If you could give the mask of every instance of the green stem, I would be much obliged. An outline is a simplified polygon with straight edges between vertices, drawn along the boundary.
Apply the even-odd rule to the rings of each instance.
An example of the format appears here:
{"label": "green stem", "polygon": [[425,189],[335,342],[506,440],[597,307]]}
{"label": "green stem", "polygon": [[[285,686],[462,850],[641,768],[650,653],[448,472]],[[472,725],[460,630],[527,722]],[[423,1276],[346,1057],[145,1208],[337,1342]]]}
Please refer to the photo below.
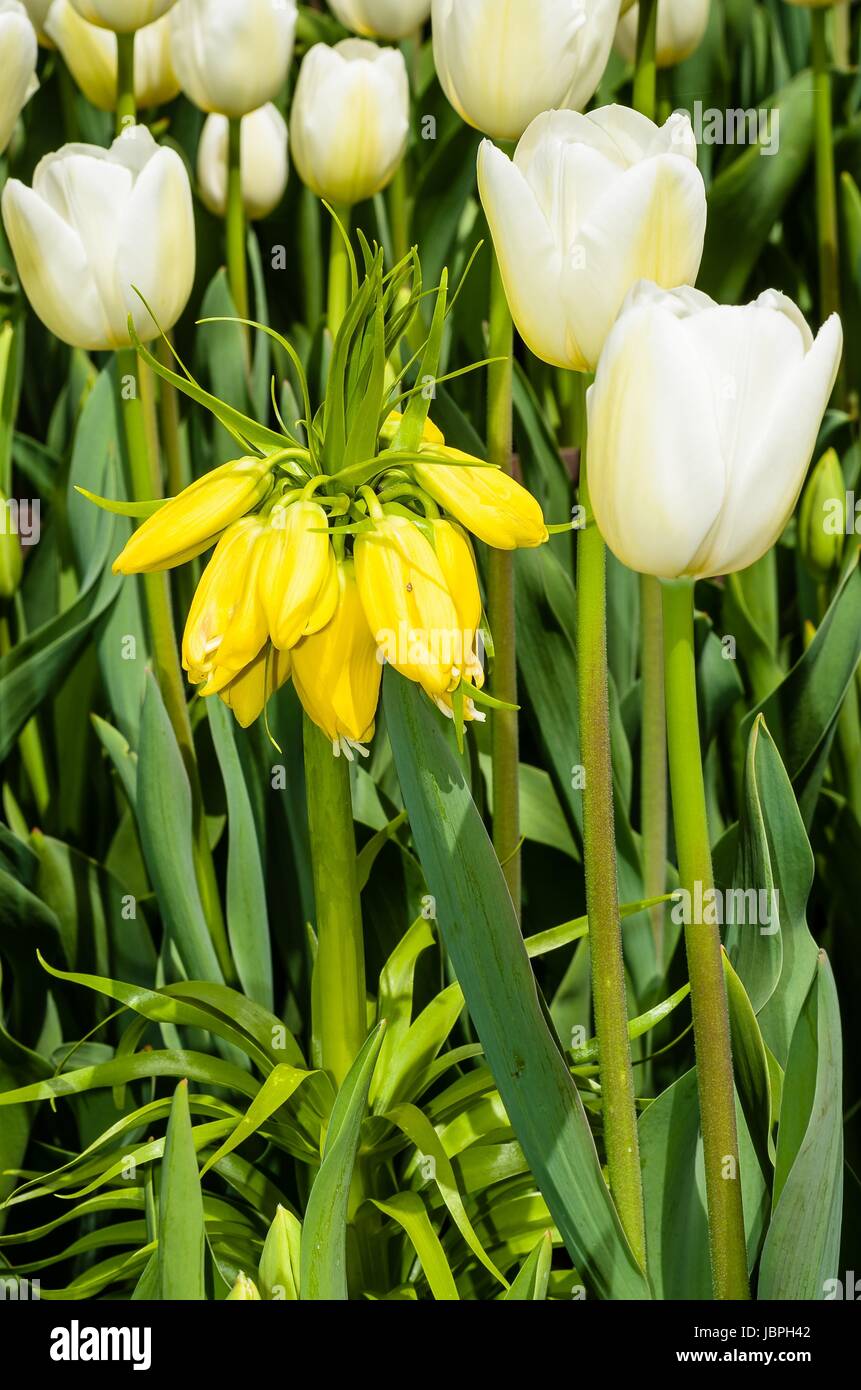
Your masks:
{"label": "green stem", "polygon": [[821,317],[825,318],[840,308],[840,294],[837,211],[832,113],[832,92],[826,32],[826,9],[811,9],[812,60],[813,64],[816,167],[816,189],[818,228]]}
{"label": "green stem", "polygon": [[[177,652],[177,645],[167,573],[153,572],[142,576],[154,670],[188,775],[192,799],[194,859],[204,912],[221,968],[228,982],[235,977],[221,909],[218,886],[210,847],[193,739]],[[120,387],[120,405],[126,441],[132,501],[148,501],[160,491],[159,480],[155,477],[147,439],[147,425],[139,388],[136,353],[130,348],[117,351],[117,368]]]}
{"label": "green stem", "polygon": [[654,121],[657,107],[657,78],[656,45],[658,0],[640,0],[638,14],[637,51],[633,89],[633,104],[636,110]]}
{"label": "green stem", "polygon": [[606,549],[589,504],[585,430],[581,451],[579,500],[586,518],[577,540],[577,589],[576,593],[580,750],[584,776],[583,811],[584,860],[591,955],[594,1016],[599,1048],[603,1131],[610,1187],[628,1241],[642,1268],[646,1267],[645,1223],[634,1085],[628,1026],[625,976],[618,897],[606,634]]}
{"label": "green stem", "polygon": [[[495,710],[491,717],[491,730],[493,781],[493,840],[518,917],[521,909],[521,873],[519,788],[519,725],[516,711]],[[488,367],[488,461],[511,473],[513,440],[513,324],[498,264],[494,255],[491,274],[489,336],[489,357],[504,359]],[[492,693],[497,699],[512,704],[517,704],[517,681],[513,552],[490,549],[488,560],[488,616],[494,644]]]}
{"label": "green stem", "polygon": [[[690,911],[685,936],[692,1008],[706,1186],[713,1288],[717,1299],[746,1299],[750,1297],[740,1172],[728,1006],[718,924],[695,922]],[[688,580],[663,585],[669,760],[680,885],[689,895],[689,903],[705,902],[714,885],[698,722],[694,636],[693,584]]]}
{"label": "green stem", "polygon": [[[349,299],[350,271],[348,249],[343,235],[333,219],[331,231],[328,284],[327,310],[329,327],[332,337],[336,337],[345,316]],[[346,206],[336,206],[333,210],[345,233],[349,237],[351,225],[351,209]]]}
{"label": "green stem", "polygon": [[367,1036],[364,948],[351,795],[349,764],[344,757],[335,758],[330,741],[305,714],[304,719],[304,759],[316,914],[317,952],[313,995],[318,1006],[315,1030],[319,1043],[321,1064],[340,1087]]}
{"label": "green stem", "polygon": [[389,214],[394,262],[399,263],[410,251],[410,213],[407,174],[407,160],[402,158],[389,187]]}
{"label": "green stem", "polygon": [[305,317],[306,325],[312,333],[323,313],[322,289],[323,285],[323,268],[320,241],[320,202],[311,190],[303,186],[300,196],[300,221],[299,230]]}
{"label": "green stem", "polygon": [[226,236],[228,279],[232,297],[238,317],[247,318],[249,314],[248,279],[246,253],[246,221],[242,190],[241,147],[242,118],[229,118]]}
{"label": "green stem", "polygon": [[134,78],[134,62],[135,32],[125,34],[117,34],[117,77],[116,128],[117,134],[121,134],[126,126],[135,124],[137,117]]}

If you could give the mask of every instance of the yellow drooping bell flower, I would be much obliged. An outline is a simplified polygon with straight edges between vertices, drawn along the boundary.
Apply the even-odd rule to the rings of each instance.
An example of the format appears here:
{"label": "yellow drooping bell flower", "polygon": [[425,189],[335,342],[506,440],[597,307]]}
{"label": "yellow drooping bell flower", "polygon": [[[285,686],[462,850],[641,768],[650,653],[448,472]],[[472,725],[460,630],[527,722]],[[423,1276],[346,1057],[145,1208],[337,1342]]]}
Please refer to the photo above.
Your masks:
{"label": "yellow drooping bell flower", "polygon": [[277,504],[269,514],[258,581],[260,593],[272,641],[280,650],[290,650],[303,637],[318,631],[331,620],[338,602],[339,591],[336,561],[328,536],[328,518],[323,508],[316,502],[300,500],[288,505]]}
{"label": "yellow drooping bell flower", "polygon": [[458,524],[442,519],[436,519],[431,522],[434,549],[457,612],[459,630],[463,637],[463,677],[479,686],[483,684],[483,670],[476,651],[476,641],[481,622],[482,604],[474,556],[468,537]]}
{"label": "yellow drooping bell flower", "polygon": [[291,673],[291,653],[277,651],[268,642],[255,659],[238,675],[218,691],[218,696],[231,710],[242,727],[247,728],[261,715],[270,697],[286,683]]}
{"label": "yellow drooping bell flower", "polygon": [[420,485],[434,500],[470,531],[493,548],[504,550],[538,547],[548,540],[548,532],[540,505],[528,490],[502,470],[486,466],[461,451],[434,442],[420,445],[420,452],[451,459],[451,464],[432,462],[414,464],[413,470]]}
{"label": "yellow drooping bell flower", "polygon": [[203,694],[216,694],[240,673],[259,654],[268,637],[266,617],[257,582],[263,551],[264,527],[259,517],[251,516],[236,521],[220,539],[200,581],[189,612],[182,644],[183,665],[193,684],[204,685]]}
{"label": "yellow drooping bell flower", "polygon": [[353,560],[346,560],[337,565],[339,600],[333,619],[320,631],[306,638],[293,649],[293,677],[295,687],[303,706],[310,717],[332,742],[336,757],[342,750],[350,760],[355,747],[364,752],[363,746],[372,738],[382,672],[375,642],[367,621],[359,594]]}
{"label": "yellow drooping bell flower", "polygon": [[137,529],[113,564],[114,573],[130,574],[148,572],[175,567],[195,557],[210,547],[227,528],[261,502],[270,489],[272,466],[267,458],[245,457],[212,470],[166,503]]}
{"label": "yellow drooping bell flower", "polygon": [[399,672],[422,686],[433,699],[455,690],[463,675],[471,647],[461,630],[458,611],[434,547],[415,523],[403,515],[381,515],[374,519],[373,529],[361,532],[355,542],[356,576],[364,612],[380,653]]}

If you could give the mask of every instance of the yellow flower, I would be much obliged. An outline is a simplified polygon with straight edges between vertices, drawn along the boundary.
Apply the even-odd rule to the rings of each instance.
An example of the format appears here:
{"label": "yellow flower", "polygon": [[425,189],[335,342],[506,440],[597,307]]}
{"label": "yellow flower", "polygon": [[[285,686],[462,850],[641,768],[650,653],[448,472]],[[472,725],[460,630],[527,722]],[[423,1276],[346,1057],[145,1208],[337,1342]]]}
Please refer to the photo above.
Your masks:
{"label": "yellow flower", "polygon": [[303,637],[318,631],[330,621],[337,606],[339,591],[336,561],[327,533],[328,521],[325,511],[318,503],[299,500],[291,505],[274,507],[269,516],[259,577],[260,592],[272,641],[280,650],[289,650]]}
{"label": "yellow flower", "polygon": [[363,608],[378,648],[393,667],[425,689],[434,698],[455,689],[464,671],[464,642],[457,609],[435,549],[416,524],[402,515],[388,515],[375,520],[374,529],[360,533],[355,542],[356,575]]}
{"label": "yellow flower", "polygon": [[366,619],[359,594],[353,561],[346,560],[338,565],[339,601],[334,617],[321,631],[306,638],[293,649],[293,677],[296,690],[307,713],[332,742],[336,756],[341,750],[351,759],[353,747],[364,745],[372,738],[382,672],[374,640]]}
{"label": "yellow flower", "polygon": [[548,540],[548,532],[540,505],[526,489],[502,470],[486,466],[461,451],[434,442],[420,445],[420,452],[452,459],[452,464],[424,463],[414,464],[414,473],[421,487],[441,506],[455,517],[474,534],[494,548],[503,550],[537,547]]}
{"label": "yellow flower", "polygon": [[483,686],[483,671],[475,649],[476,638],[481,624],[482,603],[473,551],[467,535],[459,525],[442,519],[432,521],[434,549],[458,615],[458,625],[463,641],[463,678]]}
{"label": "yellow flower", "polygon": [[271,487],[271,463],[266,459],[247,457],[223,465],[197,480],[176,497],[167,502],[138,528],[113,564],[113,572],[126,574],[141,573],[174,567],[193,558],[209,548],[223,531],[261,502]]}
{"label": "yellow flower", "polygon": [[254,660],[218,692],[219,697],[228,705],[243,728],[247,728],[259,717],[270,697],[286,683],[291,673],[291,653],[279,652],[268,643]]}
{"label": "yellow flower", "polygon": [[263,554],[262,543],[265,531],[259,517],[253,516],[236,521],[221,538],[197,588],[187,620],[182,646],[183,664],[193,684],[206,683],[202,693],[209,695],[220,691],[259,654],[268,637],[266,615],[260,597],[257,579]]}

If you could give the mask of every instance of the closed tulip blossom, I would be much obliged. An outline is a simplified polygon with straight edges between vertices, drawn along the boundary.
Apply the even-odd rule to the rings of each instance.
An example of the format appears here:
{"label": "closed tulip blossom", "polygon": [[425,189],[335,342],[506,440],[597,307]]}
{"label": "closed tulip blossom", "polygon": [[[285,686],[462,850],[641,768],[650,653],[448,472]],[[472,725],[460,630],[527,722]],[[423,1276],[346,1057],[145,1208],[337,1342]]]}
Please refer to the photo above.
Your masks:
{"label": "closed tulip blossom", "polygon": [[[709,22],[710,0],[660,0],[658,7],[656,42],[656,58],[658,67],[665,68],[678,64],[695,52],[704,38]],[[626,61],[633,62],[635,58],[639,15],[639,5],[635,3],[626,10],[619,22],[615,40],[616,49]]]}
{"label": "closed tulip blossom", "polygon": [[174,6],[177,0],[71,0],[74,7],[86,22],[120,33],[130,33],[144,28],[163,16]]}
{"label": "closed tulip blossom", "polygon": [[347,39],[332,47],[316,44],[303,59],[290,118],[292,156],[302,180],[316,195],[337,205],[351,206],[375,195],[390,182],[405,153],[409,126],[409,86],[404,56],[396,49],[379,47],[363,39]]}
{"label": "closed tulip blossom", "polygon": [[512,161],[487,140],[480,147],[478,163],[479,188],[515,324],[531,351],[551,364],[577,371],[594,371],[606,337],[632,284],[644,277],[666,287],[695,282],[702,256],[706,222],[705,186],[696,165],[696,143],[688,116],[676,112],[661,128],[633,110],[613,105],[582,115],[561,110],[538,116],[519,143]]}
{"label": "closed tulip blossom", "polygon": [[[46,33],[59,50],[79,88],[93,105],[104,111],[114,111],[117,98],[118,53],[116,35],[83,19],[69,0],[53,0],[45,25]],[[134,49],[134,91],[137,107],[147,108],[171,101],[179,94],[180,86],[171,61],[169,20],[164,18],[149,25],[137,34]]]}
{"label": "closed tulip blossom", "polygon": [[608,339],[589,398],[590,492],[598,527],[612,550],[630,568],[666,579],[710,577],[733,572],[753,564],[777,541],[795,508],[837,374],[842,348],[842,327],[836,314],[826,321],[815,341],[799,309],[784,295],[769,290],[745,307],[720,306],[690,287],[668,292],[645,282],[635,288]]}
{"label": "closed tulip blossom", "polygon": [[[247,216],[253,220],[265,217],[280,203],[287,185],[289,170],[287,125],[277,108],[270,103],[242,118],[241,133],[241,181],[243,201]],[[210,114],[204,124],[198,148],[197,175],[202,199],[211,212],[224,217],[227,206],[229,124],[227,118],[218,114]]]}
{"label": "closed tulip blossom", "polygon": [[620,10],[620,0],[510,0],[503,6],[496,0],[432,0],[434,58],[439,78],[448,100],[466,122],[497,140],[516,141],[539,114],[553,108],[582,110],[593,97],[607,64]]}
{"label": "closed tulip blossom", "polygon": [[2,82],[0,86],[0,155],[4,152],[12,137],[19,114],[39,85],[36,73],[38,46],[36,32],[24,6],[17,0],[0,0],[0,64],[2,68]]}
{"label": "closed tulip blossom", "polygon": [[198,108],[238,119],[274,100],[284,86],[293,52],[297,13],[296,0],[179,0],[170,17],[173,60],[183,91]]}
{"label": "closed tulip blossom", "polygon": [[109,149],[87,145],[68,145],[38,162],[31,189],[13,178],[5,186],[2,198],[3,220],[23,287],[36,313],[54,334],[72,346],[90,350],[107,350],[130,346],[128,319],[130,312],[141,339],[151,339],[159,330],[133,286],[147,299],[165,332],[175,324],[190,297],[195,267],[195,240],[191,190],[184,164],[176,151],[158,146],[145,126],[128,127]]}
{"label": "closed tulip blossom", "polygon": [[366,37],[400,40],[414,34],[426,21],[431,11],[431,0],[329,0],[330,8],[343,25]]}

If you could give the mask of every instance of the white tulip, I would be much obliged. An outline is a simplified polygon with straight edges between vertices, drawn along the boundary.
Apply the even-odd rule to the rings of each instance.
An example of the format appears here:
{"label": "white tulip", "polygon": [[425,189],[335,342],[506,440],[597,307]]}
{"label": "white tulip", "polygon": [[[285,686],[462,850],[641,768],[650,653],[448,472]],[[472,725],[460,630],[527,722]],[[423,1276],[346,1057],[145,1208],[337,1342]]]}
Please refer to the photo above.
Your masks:
{"label": "white tulip", "polygon": [[340,22],[347,27],[364,36],[399,40],[414,34],[428,19],[431,8],[431,0],[329,0],[330,7]]}
{"label": "white tulip", "polygon": [[27,11],[31,21],[37,32],[39,39],[44,42],[45,38],[44,22],[53,0],[23,0],[24,7]]}
{"label": "white tulip", "polygon": [[83,19],[90,23],[118,33],[130,33],[141,29],[165,15],[177,0],[72,0],[73,5]]}
{"label": "white tulip", "polygon": [[191,188],[183,161],[175,151],[158,146],[145,126],[129,127],[109,148],[73,143],[42,159],[35,169],[32,189],[14,179],[7,182],[2,195],[3,219],[21,283],[37,315],[52,333],[70,345],[89,350],[118,349],[131,343],[126,320],[131,312],[139,335],[145,340],[155,337],[157,328],[133,286],[147,299],[165,332],[174,325],[186,305],[194,280],[195,242]]}
{"label": "white tulip", "polygon": [[173,61],[184,92],[200,109],[236,118],[249,114],[275,98],[285,84],[292,56],[297,18],[296,0],[180,0],[171,14]]}
{"label": "white tulip", "polygon": [[448,99],[464,120],[497,140],[517,140],[536,116],[552,108],[581,110],[593,96],[607,65],[620,8],[620,0],[508,0],[504,6],[497,0],[432,0],[434,58],[439,78]]}
{"label": "white tulip", "polygon": [[[241,119],[241,180],[243,200],[247,216],[253,220],[265,217],[280,203],[287,185],[289,169],[287,124],[278,109],[271,103]],[[229,124],[227,117],[212,113],[206,118],[198,147],[197,174],[202,200],[212,213],[224,217],[227,205]]]}
{"label": "white tulip", "polygon": [[0,84],[0,155],[6,149],[11,139],[19,115],[23,107],[39,86],[36,74],[38,47],[36,32],[23,5],[16,0],[0,0],[0,67],[3,75]]}
{"label": "white tulip", "polygon": [[[659,0],[656,42],[656,56],[658,68],[667,68],[682,62],[698,48],[706,32],[709,20],[710,0]],[[620,19],[615,40],[616,49],[626,61],[633,62],[635,58],[639,12],[639,5],[635,3]]]}
{"label": "white tulip", "polygon": [[303,182],[318,196],[338,205],[351,206],[376,194],[389,183],[404,156],[409,128],[409,85],[405,61],[399,49],[381,48],[366,40],[346,39],[333,47],[318,43],[304,57],[296,89],[290,122],[292,155]]}
{"label": "white tulip", "polygon": [[[46,33],[59,50],[79,88],[93,105],[104,111],[114,111],[117,99],[118,40],[114,33],[86,22],[68,0],[53,0],[45,24]],[[137,32],[134,50],[134,80],[136,105],[147,108],[171,101],[179,94],[180,85],[172,64],[169,22],[166,17]]]}
{"label": "white tulip", "polygon": [[480,147],[478,165],[480,195],[490,227],[510,308],[519,332],[532,351],[547,362],[578,371],[592,370],[629,289],[638,280],[647,276],[668,287],[695,281],[702,255],[706,221],[706,191],[696,164],[696,145],[689,118],[677,112],[660,128],[643,116],[622,106],[610,106],[582,115],[569,111],[545,113],[534,121],[518,144],[513,161],[486,140]]}
{"label": "white tulip", "polygon": [[702,293],[688,287],[668,292],[646,281],[635,287],[607,341],[589,397],[589,489],[597,523],[610,548],[629,568],[664,578],[717,576],[745,568],[762,556],[779,538],[798,500],[839,366],[843,339],[840,319],[833,314],[815,340],[798,308],[784,295],[768,290],[747,307],[719,306]]}

